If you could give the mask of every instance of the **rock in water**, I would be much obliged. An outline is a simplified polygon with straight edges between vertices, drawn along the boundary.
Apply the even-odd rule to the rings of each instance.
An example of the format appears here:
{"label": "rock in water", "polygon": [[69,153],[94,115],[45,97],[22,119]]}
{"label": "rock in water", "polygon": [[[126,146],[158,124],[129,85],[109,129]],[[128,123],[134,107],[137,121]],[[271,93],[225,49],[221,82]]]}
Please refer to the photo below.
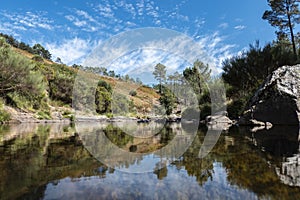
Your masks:
{"label": "rock in water", "polygon": [[300,113],[300,64],[293,66],[284,66],[278,69],[268,76],[265,82],[263,83],[250,100],[248,109],[245,111],[243,116],[239,119],[239,124],[244,125],[248,124],[249,125],[254,124],[250,121],[256,120],[264,123],[269,122],[275,125],[299,125]]}

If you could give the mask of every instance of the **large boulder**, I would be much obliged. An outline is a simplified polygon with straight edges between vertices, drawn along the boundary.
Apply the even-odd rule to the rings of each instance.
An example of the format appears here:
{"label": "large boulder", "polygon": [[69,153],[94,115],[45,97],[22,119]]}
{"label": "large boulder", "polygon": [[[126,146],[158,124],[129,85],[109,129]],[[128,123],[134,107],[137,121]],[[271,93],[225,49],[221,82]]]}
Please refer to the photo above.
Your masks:
{"label": "large boulder", "polygon": [[274,125],[299,125],[300,113],[300,64],[293,66],[284,66],[278,69],[268,76],[265,82],[259,88],[251,99],[249,103],[248,109],[245,111],[243,116],[239,119],[239,124],[244,125],[254,125],[253,120],[259,121],[265,123],[269,122]]}

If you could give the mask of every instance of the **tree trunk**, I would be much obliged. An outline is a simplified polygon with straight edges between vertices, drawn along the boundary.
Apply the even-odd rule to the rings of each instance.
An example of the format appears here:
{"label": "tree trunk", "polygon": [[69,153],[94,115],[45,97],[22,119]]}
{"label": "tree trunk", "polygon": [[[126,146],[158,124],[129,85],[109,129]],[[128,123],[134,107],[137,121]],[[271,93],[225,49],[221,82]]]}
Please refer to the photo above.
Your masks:
{"label": "tree trunk", "polygon": [[286,0],[287,6],[286,4],[286,8],[288,19],[288,23],[290,31],[291,40],[293,49],[293,52],[295,56],[295,59],[297,59],[297,54],[295,40],[293,30],[291,19],[289,5],[290,5],[289,1]]}

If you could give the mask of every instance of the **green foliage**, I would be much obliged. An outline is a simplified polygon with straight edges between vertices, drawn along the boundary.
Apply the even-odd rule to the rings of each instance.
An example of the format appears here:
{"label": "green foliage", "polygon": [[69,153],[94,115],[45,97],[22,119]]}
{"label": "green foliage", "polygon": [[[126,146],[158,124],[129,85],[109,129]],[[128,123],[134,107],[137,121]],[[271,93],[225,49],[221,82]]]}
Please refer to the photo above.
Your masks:
{"label": "green foliage", "polygon": [[134,137],[130,135],[127,134],[120,129],[115,127],[111,124],[109,124],[103,131],[110,141],[119,147],[122,147],[129,143],[131,141],[133,141]]}
{"label": "green foliage", "polygon": [[196,94],[200,96],[205,89],[207,88],[206,83],[210,78],[210,76],[211,70],[210,70],[208,65],[206,65],[200,61],[198,60],[196,60],[192,68],[187,68],[183,71],[183,75],[185,79],[193,89]]}
{"label": "green foliage", "polygon": [[26,102],[18,102],[24,104],[25,104],[29,101],[36,103],[40,101],[44,97],[45,85],[44,78],[40,72],[35,70],[36,66],[35,63],[33,63],[28,59],[12,51],[8,44],[4,40],[3,38],[0,38],[0,72],[1,70],[0,79],[0,96],[6,99],[8,103],[17,104],[14,100],[19,99]]}
{"label": "green foliage", "polygon": [[37,62],[43,62],[43,58],[39,55],[35,55],[32,57],[32,61],[33,60]]}
{"label": "green foliage", "polygon": [[273,26],[278,28],[278,31],[276,31],[277,36],[279,41],[283,40],[287,38],[289,33],[290,42],[292,45],[293,52],[296,57],[297,57],[296,45],[295,39],[294,28],[296,24],[300,23],[300,12],[298,6],[299,0],[267,0],[268,4],[271,8],[271,10],[269,10],[265,11],[262,18],[267,21]]}
{"label": "green foliage", "polygon": [[18,48],[22,50],[24,50],[28,52],[33,54],[34,52],[33,48],[23,42],[19,42],[12,36],[6,34],[0,33],[0,37],[1,37],[5,38],[6,42],[10,45],[16,48]]}
{"label": "green foliage", "polygon": [[204,103],[206,104],[201,104],[199,108],[200,110],[200,119],[203,120],[208,116],[211,115],[211,104],[209,103]]}
{"label": "green foliage", "polygon": [[246,103],[247,105],[247,99],[249,98],[239,98],[241,99],[236,99],[232,101],[232,102],[227,105],[227,110],[229,119],[230,118],[237,119],[238,117],[242,115],[242,114],[245,109]]}
{"label": "green foliage", "polygon": [[166,87],[162,87],[162,93],[160,98],[159,99],[160,104],[163,105],[166,111],[167,116],[168,115],[172,114],[173,110],[176,105],[176,100],[177,100],[175,96],[170,89]]}
{"label": "green foliage", "polygon": [[100,80],[97,87],[95,96],[96,112],[100,114],[111,112],[112,91],[112,89],[110,85],[106,82],[102,80]]}
{"label": "green foliage", "polygon": [[154,72],[153,70],[153,74],[156,80],[157,79],[159,82],[159,91],[161,94],[162,90],[162,84],[166,79],[166,66],[162,65],[164,64],[158,63],[155,67]]}
{"label": "green foliage", "polygon": [[41,44],[35,44],[32,48],[34,52],[34,54],[36,54],[42,57],[43,58],[50,60],[51,59],[51,55],[49,51],[44,48]]}
{"label": "green foliage", "polygon": [[10,114],[3,109],[4,105],[4,103],[2,99],[0,99],[0,124],[6,121],[9,121],[10,119]]}
{"label": "green foliage", "polygon": [[193,90],[195,94],[197,97],[199,108],[201,111],[201,119],[205,118],[206,116],[210,114],[210,110],[211,110],[209,105],[211,102],[209,90],[208,85],[209,82],[212,81],[210,77],[211,73],[211,70],[210,70],[208,65],[198,60],[197,59],[194,63],[192,68],[187,68],[183,71],[183,75],[185,79]]}
{"label": "green foliage", "polygon": [[292,51],[280,45],[276,44],[268,44],[264,47],[260,47],[257,41],[255,46],[251,45],[250,46],[249,50],[245,52],[241,55],[239,55],[227,60],[223,64],[223,68],[224,72],[222,75],[223,80],[228,84],[227,92],[227,96],[233,101],[229,108],[229,116],[237,116],[237,114],[241,113],[247,102],[257,89],[271,72],[275,70],[284,65],[291,65],[295,64]]}
{"label": "green foliage", "polygon": [[52,119],[49,111],[39,111],[37,114],[37,118],[40,119],[44,119],[48,120]]}
{"label": "green foliage", "polygon": [[138,93],[134,90],[131,90],[129,93],[130,96],[136,96],[137,94]]}
{"label": "green foliage", "polygon": [[68,67],[64,65],[53,64],[55,65],[48,66],[43,69],[44,74],[48,77],[49,87],[49,95],[52,100],[56,100],[64,102],[66,104],[71,105],[72,101],[72,93],[76,75],[75,71]]}
{"label": "green foliage", "polygon": [[129,100],[125,95],[117,93],[113,93],[112,100],[113,98],[112,105],[112,113],[116,115],[128,115],[130,113],[134,112],[134,106],[133,101]]}

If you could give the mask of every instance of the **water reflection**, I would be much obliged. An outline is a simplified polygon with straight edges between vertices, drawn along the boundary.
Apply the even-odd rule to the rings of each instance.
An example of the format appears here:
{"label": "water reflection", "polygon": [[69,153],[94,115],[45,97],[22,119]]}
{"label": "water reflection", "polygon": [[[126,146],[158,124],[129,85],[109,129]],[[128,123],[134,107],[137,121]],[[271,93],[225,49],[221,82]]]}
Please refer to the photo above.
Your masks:
{"label": "water reflection", "polygon": [[[85,147],[95,158],[104,163],[110,167],[126,172],[135,173],[152,172],[160,169],[168,165],[178,159],[187,149],[191,144],[197,131],[193,130],[188,132],[181,128],[181,123],[167,123],[162,126],[154,124],[148,124],[147,132],[152,132],[149,137],[145,138],[137,137],[127,134],[124,130],[129,130],[133,127],[137,127],[142,126],[143,129],[145,124],[138,124],[135,122],[126,122],[128,123],[116,124],[101,124],[100,126],[97,124],[77,124],[76,128]],[[141,128],[136,128],[136,130],[141,130]],[[141,133],[144,137],[144,132]]]}
{"label": "water reflection", "polygon": [[[131,167],[145,161],[151,152],[161,150],[178,135],[190,135],[178,124],[173,124],[162,129],[144,140],[125,134],[122,128],[113,124],[102,124],[101,134],[91,134],[99,129],[99,124],[96,128],[89,124],[82,124],[82,130],[86,130],[85,142],[73,127],[66,125],[32,125],[0,126],[0,199],[264,199],[300,199],[299,174],[299,129],[291,128],[276,128],[266,131],[259,131],[254,133],[242,128],[232,128],[227,132],[223,132],[215,146],[207,156],[201,159],[198,156],[208,129],[202,126],[192,140],[192,144],[183,155],[168,165],[157,166],[153,172],[137,174],[125,173],[106,166],[97,160],[83,144],[84,142],[93,144],[99,142],[100,135],[104,134],[111,144],[120,147],[123,151],[130,152],[135,145],[135,154],[142,155],[134,162],[127,158],[117,158],[115,162],[120,166]],[[171,152],[167,150],[165,156],[172,156],[176,154],[175,148],[180,148],[179,139]],[[182,144],[188,139],[180,136]],[[159,165],[164,163],[158,162]]]}
{"label": "water reflection", "polygon": [[253,142],[263,150],[280,159],[276,167],[276,173],[279,177],[281,181],[285,184],[292,186],[300,186],[300,155],[299,142],[300,130],[298,126],[288,126],[284,127],[280,126],[276,126],[269,130],[263,130],[258,132],[254,134]]}

